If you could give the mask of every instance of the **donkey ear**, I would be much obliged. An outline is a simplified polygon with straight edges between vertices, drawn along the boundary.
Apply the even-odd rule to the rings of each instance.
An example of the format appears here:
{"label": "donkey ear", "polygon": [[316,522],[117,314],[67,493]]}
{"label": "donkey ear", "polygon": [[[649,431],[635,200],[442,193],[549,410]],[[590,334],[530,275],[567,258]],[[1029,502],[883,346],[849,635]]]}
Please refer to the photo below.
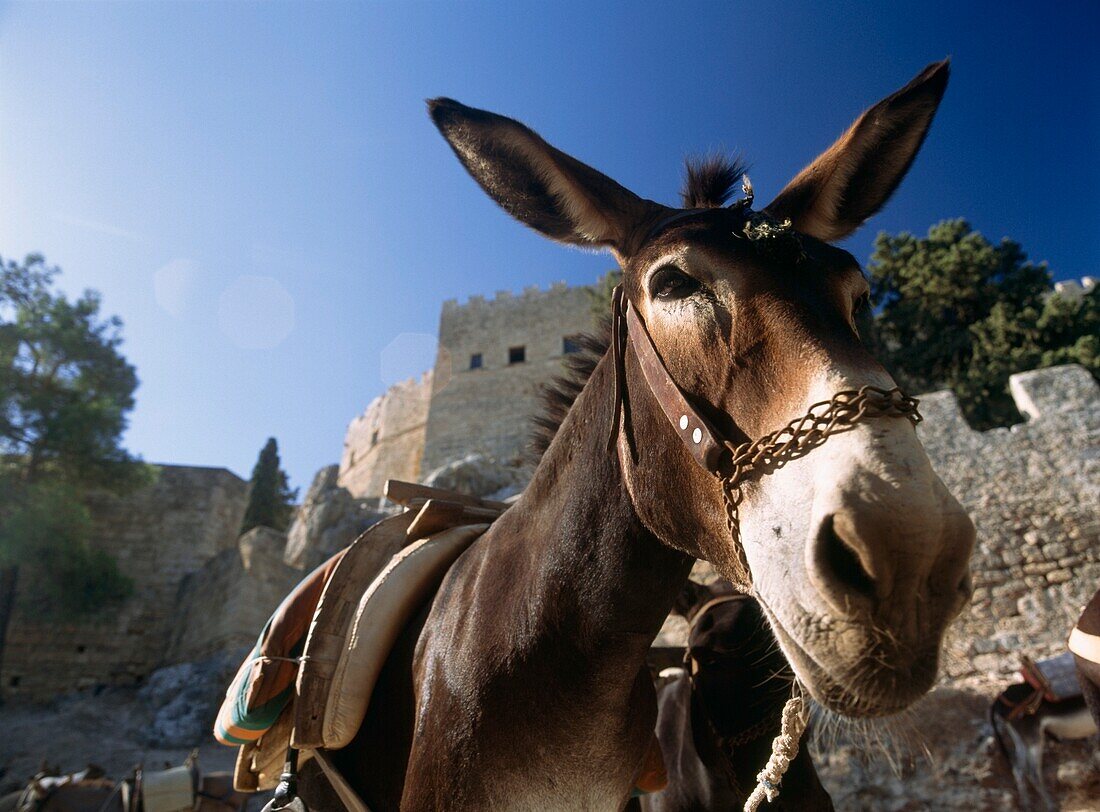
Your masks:
{"label": "donkey ear", "polygon": [[675,598],[671,611],[689,621],[697,610],[714,597],[711,591],[705,586],[689,579]]}
{"label": "donkey ear", "polygon": [[790,219],[797,230],[825,241],[838,240],[850,234],[885,204],[907,172],[923,142],[947,85],[949,70],[948,59],[928,66],[907,85],[863,113],[843,136],[789,183],[767,208],[767,212],[780,219]]}
{"label": "donkey ear", "polygon": [[434,122],[468,171],[491,198],[520,221],[555,240],[585,247],[607,246],[625,252],[630,236],[654,205],[640,198],[604,175],[551,146],[529,128],[514,120],[485,111],[467,107],[451,99],[439,98],[428,101],[429,112]]}

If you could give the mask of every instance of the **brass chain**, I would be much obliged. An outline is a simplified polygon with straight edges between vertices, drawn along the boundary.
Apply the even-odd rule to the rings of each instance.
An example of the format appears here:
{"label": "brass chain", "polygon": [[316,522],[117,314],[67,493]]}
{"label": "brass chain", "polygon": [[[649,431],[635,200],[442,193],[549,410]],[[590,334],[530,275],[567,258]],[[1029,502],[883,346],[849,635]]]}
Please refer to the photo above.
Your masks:
{"label": "brass chain", "polygon": [[720,476],[726,509],[726,523],[739,558],[741,581],[737,586],[746,591],[751,591],[751,576],[739,528],[739,507],[744,497],[743,488],[746,478],[753,473],[768,473],[805,454],[822,443],[831,435],[851,428],[861,419],[876,417],[905,417],[915,426],[923,420],[918,410],[919,401],[896,388],[888,390],[872,386],[865,386],[858,390],[845,390],[837,393],[829,400],[813,404],[805,415],[792,421],[785,426],[750,442],[735,446],[727,440],[725,446],[730,455],[730,473]]}

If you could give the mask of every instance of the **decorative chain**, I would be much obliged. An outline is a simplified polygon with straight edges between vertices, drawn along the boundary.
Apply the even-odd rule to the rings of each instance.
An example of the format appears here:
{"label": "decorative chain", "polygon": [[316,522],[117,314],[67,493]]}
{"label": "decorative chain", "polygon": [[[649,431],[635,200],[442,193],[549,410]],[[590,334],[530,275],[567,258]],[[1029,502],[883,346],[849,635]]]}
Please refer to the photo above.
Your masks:
{"label": "decorative chain", "polygon": [[923,420],[918,410],[919,401],[896,388],[888,390],[872,386],[865,386],[858,390],[845,390],[837,393],[829,400],[813,404],[806,414],[777,430],[752,441],[736,446],[725,440],[725,446],[730,455],[730,472],[724,476],[720,474],[726,510],[726,524],[738,554],[742,581],[736,586],[751,591],[751,576],[739,529],[739,507],[744,498],[743,487],[746,479],[753,473],[766,473],[802,456],[825,441],[830,435],[847,430],[864,418],[883,417],[904,417],[915,425]]}

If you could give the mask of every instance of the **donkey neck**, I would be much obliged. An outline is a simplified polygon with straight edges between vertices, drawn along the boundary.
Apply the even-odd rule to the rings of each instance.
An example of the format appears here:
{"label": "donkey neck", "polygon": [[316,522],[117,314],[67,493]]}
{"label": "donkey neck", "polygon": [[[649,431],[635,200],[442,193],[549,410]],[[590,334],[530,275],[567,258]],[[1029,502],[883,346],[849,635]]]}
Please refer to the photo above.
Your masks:
{"label": "donkey neck", "polygon": [[522,497],[458,561],[441,588],[418,644],[414,672],[422,677],[417,689],[416,731],[405,779],[403,808],[547,808],[549,799],[571,797],[578,808],[612,808],[627,798],[653,734],[656,712],[654,689],[645,667],[646,652],[691,569],[692,558],[663,545],[645,529],[623,484],[618,461],[606,448],[612,406],[610,358],[604,358],[571,408]]}
{"label": "donkey neck", "polygon": [[609,353],[598,365],[560,427],[515,512],[526,527],[536,528],[540,543],[542,582],[534,588],[552,598],[546,610],[574,614],[589,636],[636,635],[648,648],[690,571],[692,558],[661,543],[640,521],[624,482],[617,457],[605,447],[613,416],[613,364]]}

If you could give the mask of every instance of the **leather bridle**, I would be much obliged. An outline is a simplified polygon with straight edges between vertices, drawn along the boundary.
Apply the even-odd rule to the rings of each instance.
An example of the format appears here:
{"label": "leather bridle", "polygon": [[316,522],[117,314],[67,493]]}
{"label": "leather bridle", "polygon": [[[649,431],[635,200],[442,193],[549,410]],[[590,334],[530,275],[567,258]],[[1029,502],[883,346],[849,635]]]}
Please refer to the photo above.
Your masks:
{"label": "leather bridle", "polygon": [[709,422],[692,404],[668,371],[655,346],[642,318],[619,285],[614,290],[612,300],[612,347],[614,366],[614,402],[613,421],[608,441],[609,452],[617,449],[621,423],[633,452],[633,438],[629,431],[629,402],[626,387],[625,357],[627,346],[632,347],[647,386],[671,425],[697,464],[720,481],[725,505],[727,527],[737,552],[740,571],[731,579],[738,589],[751,594],[752,580],[739,529],[739,507],[744,497],[742,488],[750,475],[770,473],[815,448],[831,435],[848,429],[867,417],[904,417],[915,425],[921,421],[917,400],[896,387],[890,390],[872,386],[838,392],[829,400],[816,403],[801,417],[753,441],[734,444]]}

